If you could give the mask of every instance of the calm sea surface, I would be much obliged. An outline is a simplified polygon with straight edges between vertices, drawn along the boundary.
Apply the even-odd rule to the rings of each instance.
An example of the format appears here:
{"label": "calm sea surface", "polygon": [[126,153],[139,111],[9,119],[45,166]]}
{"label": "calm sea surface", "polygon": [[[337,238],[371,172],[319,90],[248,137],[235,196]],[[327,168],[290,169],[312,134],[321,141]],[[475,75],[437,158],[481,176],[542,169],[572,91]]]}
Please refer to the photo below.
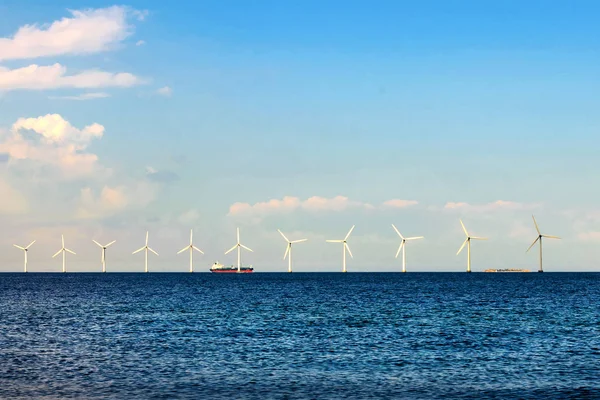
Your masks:
{"label": "calm sea surface", "polygon": [[196,398],[200,399],[239,398],[264,399],[331,398],[600,398],[600,274],[485,274],[481,273],[335,274],[320,273],[233,275],[229,274],[0,274],[0,398]]}

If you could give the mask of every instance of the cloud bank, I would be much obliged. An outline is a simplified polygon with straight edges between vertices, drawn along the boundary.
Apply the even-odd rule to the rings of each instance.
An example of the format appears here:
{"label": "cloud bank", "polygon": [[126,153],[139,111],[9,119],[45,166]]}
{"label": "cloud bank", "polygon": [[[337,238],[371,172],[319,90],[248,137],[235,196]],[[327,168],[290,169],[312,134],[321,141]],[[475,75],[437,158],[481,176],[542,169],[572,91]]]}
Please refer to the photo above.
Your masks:
{"label": "cloud bank", "polygon": [[13,124],[11,129],[0,137],[0,152],[8,155],[8,162],[17,165],[25,163],[33,167],[56,167],[62,172],[64,177],[77,177],[89,175],[96,171],[98,158],[96,154],[86,151],[93,140],[102,138],[105,129],[101,124],[93,123],[80,129],[73,126],[59,114],[49,114],[35,118],[20,118]]}
{"label": "cloud bank", "polygon": [[90,54],[109,50],[132,34],[134,28],[127,22],[130,16],[136,17],[140,14],[120,5],[106,8],[69,11],[72,15],[45,26],[31,25],[22,26],[11,38],[0,38],[0,61],[64,55]]}
{"label": "cloud bank", "polygon": [[67,75],[67,68],[57,63],[50,66],[41,66],[34,64],[24,67],[15,69],[11,69],[0,67],[0,91],[20,90],[43,90],[63,88],[88,88],[119,87],[124,88],[145,83],[142,79],[130,73],[113,73],[96,70],[88,70],[72,75]]}
{"label": "cloud bank", "polygon": [[[230,206],[228,216],[265,216],[271,214],[292,212],[298,210],[303,210],[313,212],[327,211],[338,212],[353,209],[373,210],[377,208],[369,203],[349,199],[348,197],[342,196],[337,196],[332,198],[328,198],[317,196],[313,196],[303,200],[297,197],[289,196],[285,196],[281,199],[273,199],[263,202],[258,202],[254,204],[243,202],[236,202]],[[381,208],[404,208],[418,204],[418,201],[410,200],[393,199],[387,201],[382,204]]]}
{"label": "cloud bank", "polygon": [[471,204],[464,202],[449,202],[444,205],[444,210],[455,211],[460,211],[480,213],[485,213],[510,210],[515,211],[532,210],[540,206],[539,204],[533,204],[521,203],[510,201],[498,200],[493,202],[482,204]]}

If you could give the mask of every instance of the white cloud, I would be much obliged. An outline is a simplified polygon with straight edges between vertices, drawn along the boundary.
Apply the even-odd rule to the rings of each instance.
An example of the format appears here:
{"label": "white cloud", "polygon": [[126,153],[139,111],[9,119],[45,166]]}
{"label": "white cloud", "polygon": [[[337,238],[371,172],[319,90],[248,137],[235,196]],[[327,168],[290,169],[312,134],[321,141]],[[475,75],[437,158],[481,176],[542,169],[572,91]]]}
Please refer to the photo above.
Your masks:
{"label": "white cloud", "polygon": [[418,203],[418,201],[412,200],[392,199],[384,202],[383,205],[384,207],[395,208],[404,208],[419,204]]}
{"label": "white cloud", "polygon": [[88,70],[72,75],[66,75],[67,68],[57,63],[50,66],[39,66],[35,64],[20,68],[11,70],[4,67],[0,67],[0,91],[5,91],[21,89],[30,90],[41,90],[63,88],[89,88],[112,87],[129,87],[145,83],[141,78],[129,73],[113,73],[96,70]]}
{"label": "white cloud", "polygon": [[51,96],[47,97],[50,99],[59,100],[70,100],[79,101],[97,99],[110,97],[111,96],[107,93],[101,92],[92,92],[88,93],[83,93],[79,95],[71,96]]}
{"label": "white cloud", "polygon": [[149,11],[147,10],[133,10],[132,13],[136,19],[140,21],[144,21],[147,16],[149,15]]}
{"label": "white cloud", "polygon": [[135,45],[137,46],[141,46],[147,43],[143,40],[138,40],[140,41],[137,41]]}
{"label": "white cloud", "polygon": [[195,222],[199,219],[200,215],[200,213],[195,209],[191,209],[183,213],[178,217],[178,221],[183,224],[190,224]]}
{"label": "white cloud", "polygon": [[231,205],[229,209],[229,216],[249,216],[264,215],[276,213],[286,213],[301,209],[309,211],[342,211],[351,208],[360,208],[371,209],[374,207],[370,204],[351,200],[344,196],[338,196],[331,198],[326,198],[318,196],[314,196],[302,201],[299,197],[286,196],[281,199],[274,199],[264,202],[259,202],[252,205],[248,203],[241,202],[237,202]]}
{"label": "white cloud", "polygon": [[28,202],[25,196],[21,192],[14,188],[7,182],[4,179],[0,178],[0,214],[22,214],[28,210]]}
{"label": "white cloud", "polygon": [[125,7],[115,6],[106,8],[69,11],[72,15],[46,25],[27,25],[20,27],[16,33],[10,38],[0,38],[0,60],[23,59],[70,54],[82,54],[95,53],[109,50],[132,34],[133,28],[127,22],[129,14],[142,21],[148,12],[132,11]]}
{"label": "white cloud", "polygon": [[170,97],[172,94],[172,90],[170,87],[166,86],[157,90],[157,93],[161,95],[166,97]]}
{"label": "white cloud", "polygon": [[590,231],[586,232],[582,232],[577,235],[578,239],[585,242],[600,242],[600,232],[598,231]]}
{"label": "white cloud", "polygon": [[88,186],[80,190],[80,194],[75,215],[79,219],[99,219],[112,216],[127,210],[143,208],[155,199],[160,189],[160,185],[148,182],[135,182],[129,181],[129,184],[122,184],[115,186],[104,185],[101,189],[95,190]]}
{"label": "white cloud", "polygon": [[80,205],[76,212],[76,218],[88,219],[103,217],[111,215],[123,209],[128,205],[130,201],[126,195],[124,187],[116,187],[112,188],[108,186],[104,186],[97,198],[91,188],[88,187],[81,189],[80,200]]}
{"label": "white cloud", "polygon": [[464,211],[482,213],[511,210],[514,211],[531,210],[541,206],[538,204],[527,204],[510,201],[498,200],[494,202],[482,204],[471,204],[464,202],[448,202],[444,207],[445,210],[456,211]]}
{"label": "white cloud", "polygon": [[36,118],[21,118],[14,123],[11,130],[0,137],[0,153],[9,154],[9,164],[18,165],[24,163],[45,167],[50,166],[58,167],[65,177],[78,177],[96,172],[98,159],[97,155],[86,151],[92,140],[101,138],[104,133],[104,126],[94,123],[79,129],[73,126],[61,116],[57,114],[49,114]]}

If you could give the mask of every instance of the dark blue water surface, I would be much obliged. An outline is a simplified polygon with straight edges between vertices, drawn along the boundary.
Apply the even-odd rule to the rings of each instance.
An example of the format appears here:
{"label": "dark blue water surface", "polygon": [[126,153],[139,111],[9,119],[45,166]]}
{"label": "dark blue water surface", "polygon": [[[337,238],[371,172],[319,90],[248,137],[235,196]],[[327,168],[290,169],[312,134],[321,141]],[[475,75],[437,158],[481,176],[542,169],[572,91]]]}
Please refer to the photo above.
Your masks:
{"label": "dark blue water surface", "polygon": [[310,398],[600,398],[600,274],[485,274],[481,273],[337,274],[248,274],[0,274],[0,398],[228,398],[281,399]]}

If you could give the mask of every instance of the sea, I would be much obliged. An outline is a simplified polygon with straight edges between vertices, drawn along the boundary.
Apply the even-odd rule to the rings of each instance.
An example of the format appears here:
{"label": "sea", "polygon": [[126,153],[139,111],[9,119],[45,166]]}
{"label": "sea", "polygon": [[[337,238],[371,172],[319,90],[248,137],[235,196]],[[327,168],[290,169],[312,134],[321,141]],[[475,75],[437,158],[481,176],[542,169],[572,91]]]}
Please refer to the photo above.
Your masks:
{"label": "sea", "polygon": [[208,273],[96,274],[4,273],[0,275],[0,398],[157,399],[488,399],[600,398],[600,273],[296,273],[212,274]]}

